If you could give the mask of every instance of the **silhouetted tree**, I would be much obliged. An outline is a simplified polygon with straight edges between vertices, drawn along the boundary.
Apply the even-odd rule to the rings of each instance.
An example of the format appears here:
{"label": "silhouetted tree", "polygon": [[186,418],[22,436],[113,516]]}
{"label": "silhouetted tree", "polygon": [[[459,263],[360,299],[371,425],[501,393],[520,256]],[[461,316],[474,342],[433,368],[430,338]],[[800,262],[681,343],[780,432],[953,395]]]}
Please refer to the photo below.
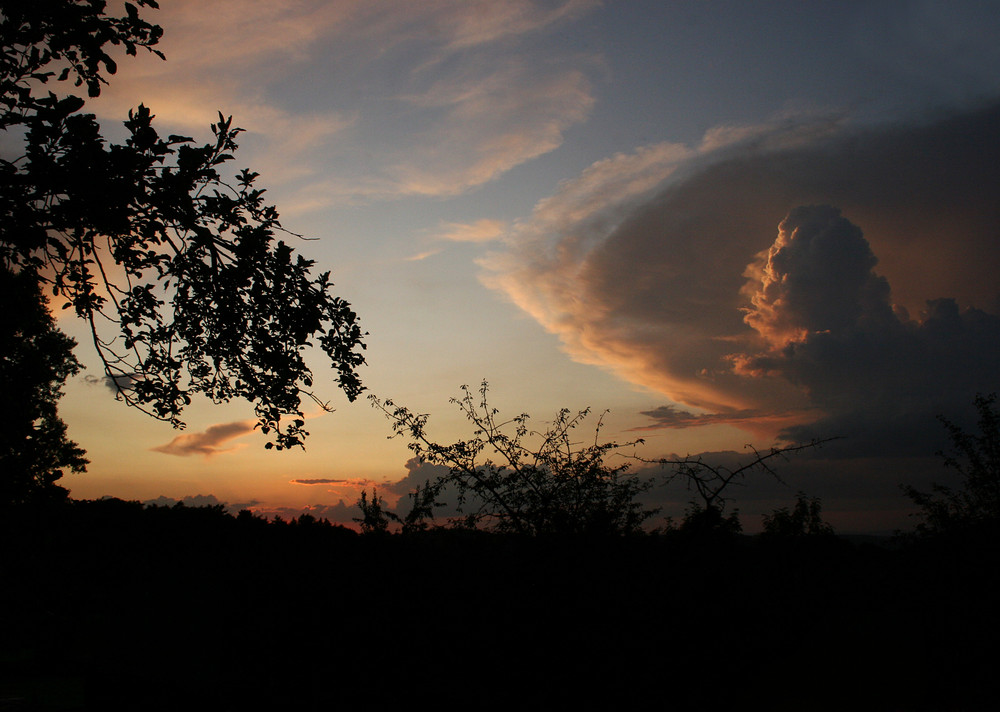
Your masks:
{"label": "silhouetted tree", "polygon": [[817,498],[809,498],[804,493],[798,492],[794,508],[783,507],[775,510],[772,514],[763,516],[763,532],[766,536],[789,537],[816,536],[828,536],[833,534],[833,528],[821,518],[821,501]]}
{"label": "silhouetted tree", "polygon": [[403,534],[424,531],[428,529],[434,517],[434,509],[437,504],[437,498],[440,493],[440,488],[432,485],[430,481],[426,481],[422,487],[418,485],[413,492],[407,493],[410,501],[410,510],[401,520]]}
{"label": "silhouetted tree", "polygon": [[67,438],[65,425],[57,413],[57,403],[66,379],[81,369],[72,352],[75,342],[57,329],[37,282],[28,275],[15,274],[0,266],[0,302],[5,313],[0,320],[0,474],[0,508],[10,505],[64,498],[68,491],[55,484],[67,468],[81,473],[87,464],[83,450]]}
{"label": "silhouetted tree", "polygon": [[725,514],[730,497],[726,495],[732,486],[742,485],[746,477],[753,472],[764,472],[781,481],[771,464],[773,459],[785,459],[789,454],[817,447],[836,438],[829,438],[808,443],[782,447],[773,447],[764,453],[749,445],[745,446],[755,455],[752,460],[731,467],[706,461],[702,456],[680,458],[637,459],[648,464],[656,464],[671,470],[665,479],[665,485],[679,479],[698,496],[690,502],[680,528],[684,532],[704,532],[715,530],[724,533],[738,533],[743,530],[736,511]]}
{"label": "silhouetted tree", "polygon": [[[431,441],[425,430],[428,416],[413,413],[407,409],[371,396],[370,401],[391,421],[394,435],[409,437],[409,448],[423,461],[448,467],[447,473],[425,487],[422,503],[425,512],[430,510],[433,497],[448,488],[456,493],[465,526],[531,535],[554,534],[625,534],[637,532],[655,510],[644,509],[636,498],[651,486],[651,482],[627,473],[629,463],[611,467],[605,459],[617,449],[638,443],[599,442],[601,420],[597,425],[593,444],[583,447],[572,441],[572,433],[590,413],[586,409],[571,417],[569,410],[561,410],[545,432],[529,431],[527,413],[504,421],[498,420],[498,411],[487,404],[488,384],[482,382],[477,400],[467,386],[462,386],[463,397],[451,400],[474,426],[472,437],[446,446]],[[535,444],[529,443],[532,436],[539,438]]]}
{"label": "silhouetted tree", "polygon": [[720,534],[740,534],[742,530],[742,524],[739,518],[739,510],[735,509],[726,513],[723,507],[718,504],[705,505],[692,501],[688,506],[678,528],[680,532],[697,536]]}
{"label": "silhouetted tree", "polygon": [[398,530],[405,535],[425,531],[431,526],[434,518],[434,510],[438,503],[437,499],[443,485],[427,482],[422,486],[417,486],[413,492],[407,493],[410,504],[410,510],[404,517],[394,512],[386,509],[384,499],[379,496],[373,487],[370,501],[364,489],[355,504],[362,511],[362,518],[355,517],[351,519],[360,525],[362,533],[388,534],[392,523],[399,525]]}
{"label": "silhouetted tree", "polygon": [[378,495],[377,491],[373,488],[370,501],[366,490],[362,490],[361,494],[356,504],[362,512],[362,517],[351,518],[360,526],[362,534],[368,534],[383,535],[388,533],[390,522],[399,522],[400,518],[394,513],[384,509],[384,499]]}
{"label": "silhouetted tree", "polygon": [[0,266],[60,297],[88,324],[107,377],[123,401],[181,428],[180,414],[196,392],[220,403],[238,396],[254,403],[259,426],[279,449],[300,445],[305,435],[301,401],[304,396],[328,408],[312,391],[314,380],[303,354],[314,343],[328,356],[346,396],[353,401],[363,389],[356,371],[363,362],[363,333],[349,304],[330,293],[329,273],[312,275],[312,264],[274,236],[281,228],[277,212],[254,184],[258,174],[245,169],[230,181],[218,171],[232,159],[240,129],[220,113],[211,142],[198,146],[191,137],[158,135],[149,109],[141,105],[124,122],[129,137],[120,145],[105,143],[94,115],[81,113],[85,100],[44,90],[52,82],[71,80],[94,98],[117,65],[109,52],[117,45],[133,56],[141,48],[154,52],[162,30],[140,18],[137,7],[157,8],[153,0],[124,3],[125,16],[108,15],[104,0],[6,0],[0,10],[0,127],[6,134],[5,146],[22,139],[20,155],[0,158]]}
{"label": "silhouetted tree", "polygon": [[921,508],[918,531],[925,534],[935,534],[965,531],[976,531],[1000,526],[1000,416],[995,405],[997,394],[979,395],[975,397],[975,407],[978,414],[978,433],[970,434],[944,416],[938,416],[948,432],[952,447],[949,453],[939,452],[946,467],[961,477],[961,487],[956,489],[937,483],[932,483],[930,492],[922,492],[911,486],[904,484],[903,489],[909,498]]}

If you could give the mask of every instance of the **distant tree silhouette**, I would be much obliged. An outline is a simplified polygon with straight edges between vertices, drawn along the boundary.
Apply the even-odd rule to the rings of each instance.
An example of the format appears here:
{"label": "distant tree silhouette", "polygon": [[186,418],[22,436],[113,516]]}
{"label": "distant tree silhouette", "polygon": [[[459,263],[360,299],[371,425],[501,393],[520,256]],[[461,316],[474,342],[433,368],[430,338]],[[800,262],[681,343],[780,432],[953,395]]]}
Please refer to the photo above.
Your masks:
{"label": "distant tree silhouette", "polygon": [[19,274],[28,294],[37,294],[31,282],[60,298],[88,323],[108,381],[123,401],[180,428],[182,410],[198,392],[219,403],[238,397],[253,402],[259,426],[278,449],[301,445],[306,434],[301,402],[304,397],[328,408],[313,392],[314,378],[303,354],[314,343],[326,354],[348,399],[354,400],[363,389],[356,370],[363,362],[363,333],[349,304],[330,293],[329,273],[312,275],[312,264],[274,236],[282,229],[275,208],[265,203],[254,172],[243,170],[230,181],[218,171],[232,159],[240,129],[220,113],[211,142],[198,146],[190,137],[158,135],[149,109],[141,105],[124,122],[129,137],[120,145],[106,143],[94,115],[81,113],[85,100],[42,90],[70,79],[94,98],[118,67],[109,52],[116,45],[132,56],[141,48],[155,53],[162,30],[140,18],[137,7],[157,8],[153,0],[124,3],[125,16],[108,15],[104,0],[6,0],[0,9],[0,126],[10,143],[23,138],[20,155],[0,158],[0,268]]}
{"label": "distant tree silhouette", "polygon": [[804,493],[798,492],[794,508],[783,507],[776,510],[769,515],[763,515],[763,534],[767,536],[778,537],[827,536],[834,534],[833,528],[821,518],[821,501],[817,498],[809,498]]}
{"label": "distant tree silhouette", "polygon": [[933,482],[930,492],[923,492],[909,485],[904,485],[903,490],[912,501],[920,507],[918,531],[923,534],[978,532],[988,529],[996,533],[1000,523],[1000,416],[995,405],[997,398],[996,393],[985,396],[980,394],[975,397],[975,407],[978,414],[978,433],[970,434],[943,415],[938,417],[947,430],[952,446],[949,452],[939,452],[945,466],[961,477],[961,487],[957,489]]}
{"label": "distant tree silhouette", "polygon": [[72,352],[74,341],[56,328],[38,284],[29,275],[12,273],[0,266],[0,303],[5,313],[0,320],[0,474],[0,507],[64,498],[68,491],[54,483],[68,470],[83,472],[87,463],[83,450],[67,438],[65,425],[57,413],[57,403],[66,379],[81,369]]}
{"label": "distant tree silhouette", "polygon": [[676,529],[683,533],[696,536],[702,536],[720,534],[740,534],[743,530],[742,524],[739,518],[739,509],[733,509],[727,513],[723,507],[718,505],[704,505],[693,501],[688,504],[680,524]]}
{"label": "distant tree silhouette", "polygon": [[367,534],[387,534],[392,524],[396,524],[401,533],[410,534],[427,530],[431,526],[441,487],[427,482],[422,486],[417,486],[413,492],[408,493],[411,508],[406,515],[402,516],[384,507],[384,499],[379,496],[373,487],[370,501],[364,489],[355,504],[362,511],[362,518],[355,517],[351,519],[360,525],[361,532]]}
{"label": "distant tree silhouette", "polygon": [[373,488],[371,499],[368,498],[367,490],[363,490],[356,504],[362,513],[362,518],[353,517],[354,522],[358,523],[363,534],[383,535],[389,532],[390,522],[400,522],[399,516],[394,513],[384,509],[384,499],[378,495],[377,491]]}
{"label": "distant tree silhouette", "polygon": [[781,481],[771,464],[772,460],[786,458],[789,454],[817,447],[836,438],[828,438],[807,443],[781,447],[773,447],[766,451],[759,451],[751,445],[746,446],[753,454],[753,459],[731,467],[706,461],[702,456],[695,457],[646,459],[636,458],[646,463],[659,465],[670,470],[665,479],[666,485],[679,479],[698,496],[690,502],[680,527],[683,532],[706,532],[714,530],[724,533],[738,533],[743,530],[736,510],[726,514],[727,504],[732,499],[728,495],[731,487],[741,485],[747,476],[754,472],[764,472]]}
{"label": "distant tree silhouette", "polygon": [[431,482],[414,499],[415,522],[420,522],[433,507],[434,498],[447,488],[456,493],[464,526],[529,535],[562,534],[628,534],[640,531],[643,523],[657,511],[644,508],[636,498],[650,487],[652,482],[627,473],[630,464],[609,465],[605,459],[616,450],[636,443],[599,442],[601,419],[597,424],[593,443],[584,447],[572,440],[573,432],[589,414],[588,409],[573,415],[563,408],[544,432],[530,431],[526,413],[501,422],[498,411],[487,403],[488,384],[483,381],[476,398],[468,386],[462,386],[463,397],[450,399],[473,425],[472,438],[445,445],[433,442],[426,433],[427,415],[416,414],[391,402],[369,396],[372,404],[389,418],[395,435],[409,438],[409,447],[421,461],[448,467],[448,473]]}

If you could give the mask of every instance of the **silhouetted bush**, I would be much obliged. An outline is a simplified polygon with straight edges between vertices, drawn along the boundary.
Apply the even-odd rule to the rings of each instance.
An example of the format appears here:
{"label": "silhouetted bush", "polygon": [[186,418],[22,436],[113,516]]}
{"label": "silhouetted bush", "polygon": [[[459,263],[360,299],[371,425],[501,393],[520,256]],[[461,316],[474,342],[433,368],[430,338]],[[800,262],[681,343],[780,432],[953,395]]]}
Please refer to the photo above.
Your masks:
{"label": "silhouetted bush", "polygon": [[925,535],[960,535],[996,539],[1000,533],[1000,417],[995,406],[996,393],[988,396],[976,395],[975,406],[978,416],[978,433],[970,434],[944,416],[938,416],[948,432],[952,447],[948,453],[939,453],[946,467],[962,478],[958,489],[932,482],[931,492],[922,492],[911,486],[904,484],[903,489],[909,498],[921,508],[918,532]]}
{"label": "silhouetted bush", "polygon": [[[473,425],[472,437],[446,446],[432,441],[425,431],[427,416],[416,414],[389,401],[369,400],[391,420],[393,433],[410,438],[409,447],[420,460],[447,467],[449,471],[416,493],[408,523],[412,529],[432,513],[441,492],[447,489],[456,495],[463,526],[530,535],[578,535],[635,534],[657,510],[644,508],[636,498],[651,486],[651,481],[628,473],[629,463],[611,465],[605,460],[609,454],[634,443],[599,442],[601,419],[597,424],[593,443],[581,448],[570,437],[590,413],[586,409],[573,416],[563,408],[543,433],[530,432],[528,414],[522,414],[505,421],[498,421],[499,412],[487,403],[488,385],[483,381],[476,400],[467,385],[462,387],[463,397],[451,400]],[[388,526],[376,497],[371,504],[362,499],[363,525],[373,529]]]}
{"label": "silhouetted bush", "polygon": [[832,526],[822,519],[821,510],[821,504],[819,498],[809,498],[803,493],[799,491],[794,507],[790,509],[786,507],[780,508],[769,515],[763,515],[763,536],[776,537],[831,536],[834,532]]}

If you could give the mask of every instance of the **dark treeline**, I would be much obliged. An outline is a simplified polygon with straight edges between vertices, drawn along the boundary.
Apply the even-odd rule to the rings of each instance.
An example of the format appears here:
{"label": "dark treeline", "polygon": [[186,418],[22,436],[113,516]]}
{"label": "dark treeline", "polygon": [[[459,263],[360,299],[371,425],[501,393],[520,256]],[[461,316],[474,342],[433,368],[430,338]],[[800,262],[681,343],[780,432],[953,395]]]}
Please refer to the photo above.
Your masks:
{"label": "dark treeline", "polygon": [[533,537],[457,529],[434,529],[402,535],[365,535],[309,517],[271,522],[245,511],[233,517],[221,508],[155,507],[110,499],[11,511],[3,522],[3,563],[0,709],[174,709],[195,705],[215,709],[328,709],[350,703],[377,709],[421,703],[437,708],[569,708],[586,703],[627,709],[640,704],[669,709],[726,709],[761,705],[769,709],[833,709],[964,710],[992,708],[995,655],[988,653],[998,632],[997,589],[1000,558],[995,536],[938,533],[875,543],[852,542],[832,535],[792,536],[672,531],[623,537]]}

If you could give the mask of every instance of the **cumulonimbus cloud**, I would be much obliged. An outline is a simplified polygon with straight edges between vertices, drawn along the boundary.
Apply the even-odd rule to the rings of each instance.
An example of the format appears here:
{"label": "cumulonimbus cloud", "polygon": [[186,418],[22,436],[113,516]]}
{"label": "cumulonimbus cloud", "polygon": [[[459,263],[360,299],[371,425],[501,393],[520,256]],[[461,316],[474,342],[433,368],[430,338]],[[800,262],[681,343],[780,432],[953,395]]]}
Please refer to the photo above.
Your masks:
{"label": "cumulonimbus cloud", "polygon": [[560,338],[567,353],[578,361],[600,365],[683,406],[660,414],[663,425],[722,422],[745,423],[750,412],[769,417],[789,436],[807,434],[793,428],[816,422],[819,414],[849,426],[865,411],[875,423],[882,417],[938,407],[943,399],[969,401],[976,390],[993,390],[1000,378],[995,361],[996,318],[1000,305],[995,275],[1000,268],[1000,214],[995,197],[1000,189],[1000,104],[991,104],[924,122],[858,128],[842,121],[790,123],[754,130],[717,132],[695,147],[660,145],[598,163],[537,205],[533,215],[506,238],[506,248],[483,259],[483,283],[502,292]]}
{"label": "cumulonimbus cloud", "polygon": [[[835,433],[851,435],[858,444],[883,451],[898,444],[888,440],[914,440],[914,429],[932,426],[934,413],[961,411],[978,391],[993,389],[1000,380],[1000,368],[993,357],[1000,345],[1000,317],[974,308],[961,309],[953,298],[930,299],[921,314],[912,320],[906,310],[892,308],[889,282],[875,272],[877,260],[860,229],[827,205],[795,208],[782,223],[775,244],[751,267],[747,290],[751,304],[744,320],[764,338],[765,349],[751,354],[733,354],[735,371],[756,378],[780,377],[802,388],[823,414],[817,422],[795,425],[783,433],[790,439],[805,440]],[[886,429],[898,431],[889,439]]]}
{"label": "cumulonimbus cloud", "polygon": [[179,456],[201,455],[208,457],[238,449],[238,445],[222,447],[227,443],[253,431],[256,421],[250,420],[245,420],[213,425],[201,432],[185,433],[177,436],[169,443],[153,448],[152,451]]}
{"label": "cumulonimbus cloud", "polygon": [[891,317],[889,283],[874,272],[877,260],[861,230],[841,215],[839,210],[830,206],[801,206],[792,210],[778,227],[778,235],[773,245],[748,267],[745,273],[751,277],[746,289],[750,303],[744,321],[776,348],[807,340],[812,334],[841,332],[864,319],[882,322]]}

